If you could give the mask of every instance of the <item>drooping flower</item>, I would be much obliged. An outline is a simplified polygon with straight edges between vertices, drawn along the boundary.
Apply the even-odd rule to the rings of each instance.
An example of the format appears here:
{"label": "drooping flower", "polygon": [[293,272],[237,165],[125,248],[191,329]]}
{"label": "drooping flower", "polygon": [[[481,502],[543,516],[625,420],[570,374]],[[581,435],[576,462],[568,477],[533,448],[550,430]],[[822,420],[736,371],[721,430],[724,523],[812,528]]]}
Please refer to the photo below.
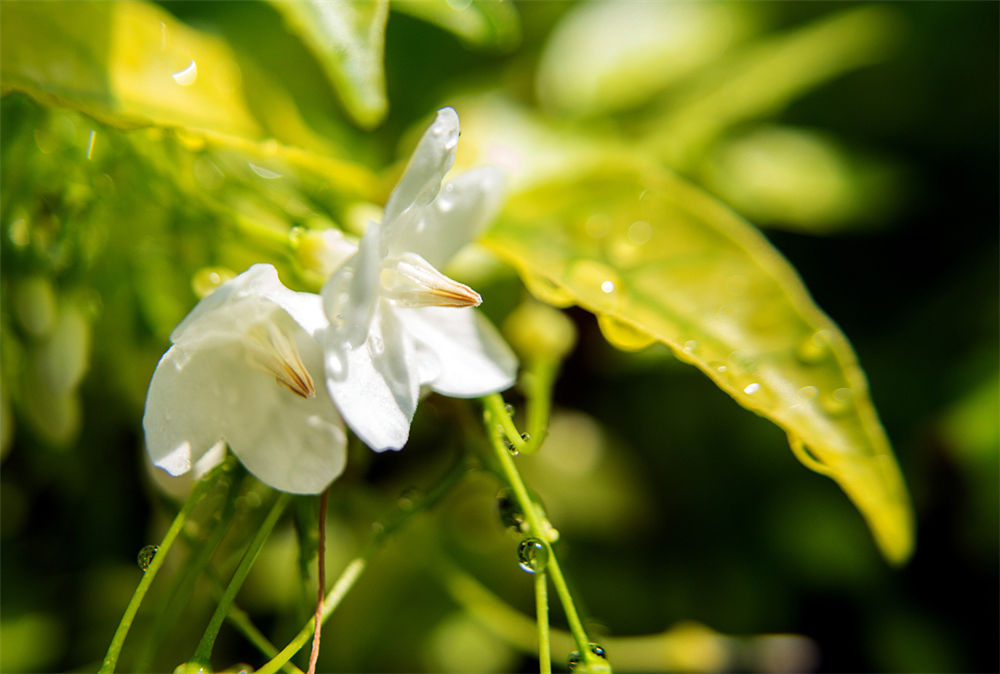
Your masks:
{"label": "drooping flower", "polygon": [[494,167],[482,167],[465,172],[442,187],[441,182],[453,163],[459,134],[458,116],[452,108],[443,108],[422,137],[404,173],[387,202],[381,223],[370,222],[356,252],[329,278],[322,291],[324,309],[331,324],[324,341],[328,390],[347,424],[372,450],[400,449],[407,440],[421,385],[452,397],[475,397],[506,389],[514,383],[517,360],[494,327],[474,309],[482,300],[474,290],[445,276],[437,269],[465,244],[471,241],[496,213],[501,201],[502,175]]}
{"label": "drooping flower", "polygon": [[292,291],[281,284],[273,266],[259,263],[221,286],[202,300],[171,334],[172,345],[160,360],[150,383],[143,422],[148,452],[153,463],[173,475],[208,469],[204,463],[222,460],[216,446],[224,441],[252,474],[275,489],[296,493],[318,493],[343,471],[346,455],[346,440],[342,422],[323,383],[323,354],[317,336],[328,327],[319,295]]}

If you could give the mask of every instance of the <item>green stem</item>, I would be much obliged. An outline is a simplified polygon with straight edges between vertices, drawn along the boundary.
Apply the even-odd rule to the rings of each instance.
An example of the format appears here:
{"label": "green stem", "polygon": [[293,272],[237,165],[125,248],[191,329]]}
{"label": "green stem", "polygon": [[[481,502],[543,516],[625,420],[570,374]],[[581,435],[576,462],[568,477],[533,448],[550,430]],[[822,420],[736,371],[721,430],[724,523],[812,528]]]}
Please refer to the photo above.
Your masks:
{"label": "green stem", "polygon": [[[323,600],[322,623],[332,614],[363,572],[369,560],[364,556],[359,556],[351,561],[338,578],[333,587]],[[273,674],[294,656],[314,634],[315,626],[315,615],[300,631],[286,647],[262,667],[256,670],[256,674]]]}
{"label": "green stem", "polygon": [[527,408],[526,412],[528,431],[531,437],[531,444],[526,453],[530,453],[538,449],[543,441],[547,432],[551,409],[552,389],[560,363],[558,359],[546,358],[537,360],[530,365],[529,372],[529,377],[525,377],[522,384],[526,388]]}
{"label": "green stem", "polygon": [[[548,528],[543,525],[536,508],[509,452],[503,445],[497,433],[489,432],[488,436],[504,477],[515,496],[527,522],[532,536],[536,537],[547,549],[549,560],[545,569],[551,577],[554,588],[561,602],[568,625],[580,652],[587,661],[592,661],[597,657],[590,653],[588,646],[589,642],[556,556],[548,539]],[[502,397],[497,393],[483,398],[490,423],[506,415]]]}
{"label": "green stem", "polygon": [[[248,473],[242,471],[232,480],[224,498],[222,511],[209,537],[202,542],[193,553],[194,557],[188,559],[183,573],[175,575],[173,580],[166,594],[167,598],[166,604],[156,615],[152,626],[145,641],[141,654],[134,664],[135,671],[150,671],[157,648],[162,642],[168,629],[175,624],[192,593],[197,581],[212,555],[227,532],[235,511],[236,496]],[[189,547],[195,547],[198,543],[193,543],[188,539]]]}
{"label": "green stem", "polygon": [[551,652],[549,636],[549,621],[546,573],[541,572],[536,574],[535,579],[536,618],[538,633],[538,645],[540,674],[551,674]]}
{"label": "green stem", "polygon": [[[548,539],[548,528],[543,525],[538,513],[511,455],[501,443],[495,433],[488,433],[493,452],[500,465],[500,469],[518,502],[532,535],[544,545],[549,555],[549,561],[545,568],[552,579],[552,584],[563,608],[569,628],[580,649],[580,653],[590,653],[586,645],[590,643],[574,604],[554,550]],[[506,415],[502,397],[495,393],[484,398],[487,413],[493,420]]]}
{"label": "green stem", "polygon": [[215,640],[228,612],[259,553],[284,510],[292,499],[289,493],[280,493],[243,557],[213,614],[192,659],[197,663],[208,666]]}
{"label": "green stem", "polygon": [[235,457],[229,456],[219,465],[214,468],[196,484],[184,505],[175,517],[159,545],[158,550],[139,583],[114,634],[105,657],[99,670],[99,674],[111,674],[115,669],[127,636],[138,609],[172,545],[195,507],[210,490],[221,476],[231,471],[236,465]]}
{"label": "green stem", "polygon": [[[368,562],[390,535],[400,528],[416,514],[429,508],[453,487],[467,473],[467,466],[460,460],[454,464],[446,475],[430,490],[408,509],[399,511],[385,521],[359,556],[353,559],[346,567],[322,602],[323,607],[320,623],[324,623],[335,610],[366,568]],[[274,674],[299,651],[315,632],[315,615],[301,629],[285,648],[260,668],[256,670],[256,674]]]}

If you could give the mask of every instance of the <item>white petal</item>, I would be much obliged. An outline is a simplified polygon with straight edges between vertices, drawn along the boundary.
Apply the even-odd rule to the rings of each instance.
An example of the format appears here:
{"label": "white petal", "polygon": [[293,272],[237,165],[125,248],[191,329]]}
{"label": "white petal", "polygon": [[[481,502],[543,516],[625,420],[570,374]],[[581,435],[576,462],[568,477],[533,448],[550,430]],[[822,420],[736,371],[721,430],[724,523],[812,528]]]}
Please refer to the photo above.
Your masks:
{"label": "white petal", "polygon": [[484,166],[466,172],[447,183],[430,205],[420,210],[417,218],[409,222],[407,226],[394,229],[392,238],[388,242],[389,254],[397,254],[403,251],[415,252],[437,267],[441,267],[462,247],[473,240],[493,221],[502,205],[504,177],[502,170],[492,166]]}
{"label": "white petal", "polygon": [[[374,450],[400,449],[408,440],[409,428],[416,406],[420,383],[408,364],[416,362],[412,343],[401,331],[397,320],[390,310],[383,307],[376,312],[367,341],[354,348],[335,343],[328,343],[326,353],[328,391],[347,424],[364,443]],[[331,334],[331,340],[336,340],[336,336]]]}
{"label": "white petal", "polygon": [[459,135],[459,120],[454,108],[446,107],[439,110],[434,121],[423,135],[414,152],[404,173],[387,201],[383,222],[390,230],[385,233],[389,240],[396,235],[395,228],[403,222],[396,223],[402,215],[406,221],[407,211],[411,212],[431,202],[438,193],[444,176],[453,164]]}
{"label": "white petal", "polygon": [[[416,309],[396,309],[405,330],[417,341],[417,348],[421,358],[433,358],[438,362],[438,376],[430,381],[421,381],[436,392],[455,397],[475,397],[507,389],[514,384],[517,368],[517,359],[492,324],[478,312],[470,308],[428,307]],[[434,369],[426,365],[428,371]]]}
{"label": "white petal", "polygon": [[224,284],[199,302],[171,334],[171,341],[176,344],[183,343],[189,347],[206,347],[226,340],[240,340],[252,325],[266,321],[276,308],[284,309],[308,334],[315,334],[326,327],[327,323],[321,304],[315,294],[291,291],[281,283],[274,267],[268,264],[256,264]]}
{"label": "white petal", "polygon": [[215,411],[213,403],[221,393],[218,379],[198,376],[197,368],[190,369],[191,354],[181,347],[173,346],[166,352],[157,365],[148,390],[143,421],[147,450],[153,464],[176,476],[186,473],[222,437],[212,415]]}
{"label": "white petal", "polygon": [[[345,456],[345,438],[339,417],[323,387],[313,399],[305,399],[276,382],[273,376],[250,365],[246,345],[238,340],[191,348],[174,345],[158,364],[149,389],[144,424],[148,451],[154,463],[175,475],[187,472],[220,440],[224,440],[252,474],[274,488],[295,493],[318,493],[343,471]],[[319,345],[279,309],[274,311],[283,321],[282,329],[290,332],[307,370],[319,374],[323,365]]]}
{"label": "white petal", "polygon": [[381,247],[381,228],[377,223],[371,222],[359,243],[357,253],[347,260],[326,282],[322,290],[322,306],[333,332],[340,338],[344,339],[353,347],[360,346],[367,337],[378,297],[381,262],[384,256]]}

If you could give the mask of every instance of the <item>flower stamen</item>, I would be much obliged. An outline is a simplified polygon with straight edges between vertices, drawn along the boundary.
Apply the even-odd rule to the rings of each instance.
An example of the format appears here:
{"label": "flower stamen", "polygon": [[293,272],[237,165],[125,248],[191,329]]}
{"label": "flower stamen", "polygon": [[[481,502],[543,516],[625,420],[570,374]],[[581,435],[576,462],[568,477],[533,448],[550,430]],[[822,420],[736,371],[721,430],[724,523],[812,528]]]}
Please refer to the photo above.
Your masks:
{"label": "flower stamen", "polygon": [[397,306],[411,308],[432,306],[453,307],[475,307],[481,305],[482,297],[469,287],[450,278],[441,273],[422,257],[413,253],[405,253],[396,259],[395,263],[383,269],[381,279],[384,295]]}
{"label": "flower stamen", "polygon": [[316,390],[311,376],[302,361],[293,341],[272,322],[255,325],[250,334],[248,359],[253,366],[273,376],[278,383],[302,398],[310,399],[316,397]]}

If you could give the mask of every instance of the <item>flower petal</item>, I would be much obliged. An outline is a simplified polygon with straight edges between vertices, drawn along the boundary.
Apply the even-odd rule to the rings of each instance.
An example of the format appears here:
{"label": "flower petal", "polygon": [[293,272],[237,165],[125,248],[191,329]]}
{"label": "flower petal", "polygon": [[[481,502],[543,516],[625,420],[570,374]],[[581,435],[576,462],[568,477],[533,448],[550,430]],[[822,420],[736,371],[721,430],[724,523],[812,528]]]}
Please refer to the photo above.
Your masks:
{"label": "flower petal", "polygon": [[212,368],[204,367],[202,372],[190,367],[192,355],[182,347],[173,346],[166,352],[157,365],[148,390],[143,421],[147,450],[153,463],[175,476],[186,473],[222,437],[214,416],[217,412],[217,401],[222,401],[222,379],[206,375]]}
{"label": "flower petal", "polygon": [[358,347],[365,341],[378,298],[381,261],[384,256],[380,239],[380,224],[371,222],[359,243],[357,252],[350,258],[327,280],[322,290],[322,305],[333,334],[347,341],[351,347]]}
{"label": "flower petal", "polygon": [[462,247],[476,238],[483,229],[494,219],[502,204],[504,177],[503,170],[493,166],[482,166],[468,171],[447,183],[432,203],[418,213],[418,217],[408,226],[394,230],[392,239],[388,243],[390,254],[398,254],[403,251],[415,252],[433,265],[440,268]]}
{"label": "flower petal", "polygon": [[383,223],[387,228],[385,236],[390,240],[397,235],[396,228],[404,228],[415,210],[430,203],[438,193],[444,176],[453,165],[459,134],[459,120],[454,108],[446,107],[439,110],[434,121],[423,135],[415,150],[405,171],[389,198],[385,209]]}
{"label": "flower petal", "polygon": [[190,350],[196,346],[207,347],[220,341],[239,340],[255,324],[265,321],[276,308],[284,309],[306,332],[313,336],[328,324],[315,294],[292,291],[281,283],[274,267],[269,264],[256,264],[224,284],[199,302],[172,332],[171,341],[175,344],[184,343]]}
{"label": "flower petal", "polygon": [[[414,309],[397,309],[396,311],[408,334],[416,340],[419,357],[435,359],[438,365],[436,378],[422,383],[439,393],[455,397],[475,397],[507,389],[514,384],[518,364],[516,357],[490,322],[477,311],[470,308],[426,307]],[[427,365],[425,371],[433,371],[434,367]]]}
{"label": "flower petal", "polygon": [[368,340],[354,348],[336,344],[336,335],[331,334],[326,350],[327,386],[330,394],[347,424],[363,442],[375,451],[401,448],[407,442],[411,420],[416,409],[419,383],[407,364],[415,362],[414,346],[401,329],[390,308],[380,306],[372,320]]}

